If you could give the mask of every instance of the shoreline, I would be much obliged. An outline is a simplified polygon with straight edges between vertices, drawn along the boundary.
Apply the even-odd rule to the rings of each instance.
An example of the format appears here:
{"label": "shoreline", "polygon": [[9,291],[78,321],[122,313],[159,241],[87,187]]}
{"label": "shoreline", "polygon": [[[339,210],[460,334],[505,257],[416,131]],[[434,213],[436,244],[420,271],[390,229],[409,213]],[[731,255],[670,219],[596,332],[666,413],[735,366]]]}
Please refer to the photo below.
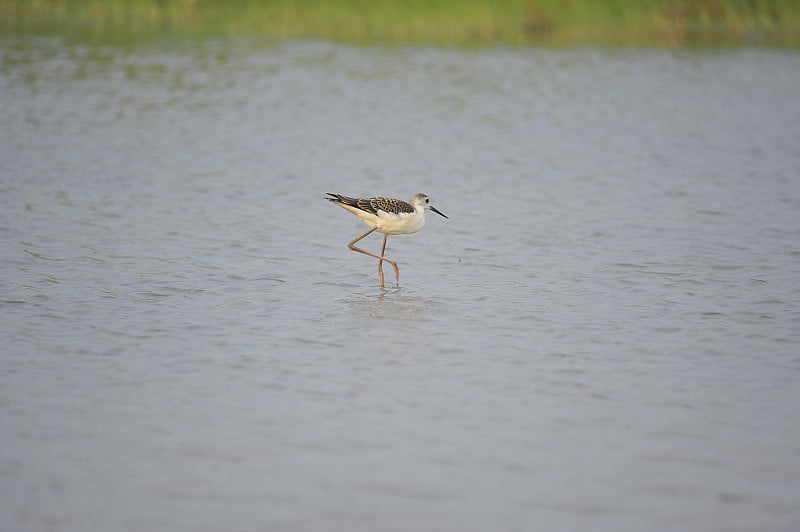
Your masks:
{"label": "shoreline", "polygon": [[783,48],[800,48],[800,4],[789,2],[743,2],[739,0],[719,0],[644,2],[621,10],[614,0],[576,0],[572,2],[501,0],[495,2],[438,0],[428,2],[392,0],[379,3],[339,0],[271,1],[240,0],[226,3],[214,0],[110,0],[103,2],[80,0],[0,0],[0,35],[45,35],[105,41],[146,39],[152,37],[197,37],[256,36],[278,39],[318,39],[351,44],[416,44],[458,47],[507,46],[638,46],[664,48],[703,46],[719,47],[760,46]]}

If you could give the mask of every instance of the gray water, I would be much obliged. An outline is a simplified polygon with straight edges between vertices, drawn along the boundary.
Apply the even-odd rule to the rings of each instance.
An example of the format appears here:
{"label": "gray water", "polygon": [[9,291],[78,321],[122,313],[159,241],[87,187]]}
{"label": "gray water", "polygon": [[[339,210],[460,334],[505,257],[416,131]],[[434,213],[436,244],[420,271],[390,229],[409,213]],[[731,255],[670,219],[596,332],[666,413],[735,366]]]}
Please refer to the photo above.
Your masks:
{"label": "gray water", "polygon": [[[405,531],[568,530],[797,531],[800,520],[800,54],[768,50],[719,51],[363,48],[316,42],[272,43],[246,39],[104,47],[46,39],[4,38],[0,49],[0,528],[4,531],[261,531]],[[400,284],[378,288],[375,260],[348,250],[345,244],[368,228],[323,198],[325,192],[401,197],[423,191],[450,220],[430,214],[421,233],[390,237],[386,255],[400,263]],[[381,235],[370,235],[362,246],[377,252]]]}

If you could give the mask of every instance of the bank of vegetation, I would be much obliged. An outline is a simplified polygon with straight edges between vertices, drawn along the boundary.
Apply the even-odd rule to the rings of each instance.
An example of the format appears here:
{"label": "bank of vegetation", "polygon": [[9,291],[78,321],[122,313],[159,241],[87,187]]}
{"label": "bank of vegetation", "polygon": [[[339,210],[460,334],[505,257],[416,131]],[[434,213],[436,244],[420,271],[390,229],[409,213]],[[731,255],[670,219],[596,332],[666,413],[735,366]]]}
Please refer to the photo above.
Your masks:
{"label": "bank of vegetation", "polygon": [[0,0],[0,32],[7,34],[54,34],[87,38],[139,38],[146,35],[195,36],[255,35],[279,39],[322,39],[351,43],[430,44],[452,46],[515,45],[540,44],[556,46],[585,45],[670,47],[692,45],[758,45],[793,47],[800,45],[800,1],[794,0],[317,0]]}

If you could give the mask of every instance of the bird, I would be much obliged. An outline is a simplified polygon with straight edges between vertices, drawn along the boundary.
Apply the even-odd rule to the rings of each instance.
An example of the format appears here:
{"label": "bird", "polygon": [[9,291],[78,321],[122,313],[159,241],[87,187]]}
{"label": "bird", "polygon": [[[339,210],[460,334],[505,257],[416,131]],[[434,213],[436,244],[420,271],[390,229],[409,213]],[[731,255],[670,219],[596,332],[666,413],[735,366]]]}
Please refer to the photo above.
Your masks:
{"label": "bird", "polygon": [[[384,256],[388,235],[410,234],[418,231],[425,225],[425,210],[430,210],[449,220],[449,218],[430,204],[430,198],[424,194],[420,193],[413,194],[408,202],[397,199],[384,197],[355,198],[333,193],[327,193],[328,197],[324,198],[354,214],[371,229],[357,237],[348,244],[349,249],[378,259],[378,279],[380,288],[384,289],[384,276],[381,264],[385,261],[392,266],[397,284],[399,287],[399,268],[396,262]],[[380,255],[377,255],[355,246],[356,243],[375,231],[383,233],[384,237]]]}

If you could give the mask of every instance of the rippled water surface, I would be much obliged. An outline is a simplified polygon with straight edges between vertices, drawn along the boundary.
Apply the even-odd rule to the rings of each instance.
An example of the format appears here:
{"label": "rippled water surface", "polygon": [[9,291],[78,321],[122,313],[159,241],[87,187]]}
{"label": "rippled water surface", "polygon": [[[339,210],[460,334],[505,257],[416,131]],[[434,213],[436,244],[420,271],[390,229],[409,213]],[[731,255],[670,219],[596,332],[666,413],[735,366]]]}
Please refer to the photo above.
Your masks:
{"label": "rippled water surface", "polygon": [[[312,42],[276,44],[250,40],[163,43],[114,48],[40,39],[4,39],[0,45],[0,530],[68,530],[348,530],[567,530],[800,531],[800,55],[768,50],[713,51],[359,48]],[[377,287],[376,260],[348,251],[346,243],[368,228],[323,198],[325,192],[402,197],[423,191],[450,220],[429,213],[426,227],[416,235],[390,237],[386,254],[400,263],[400,286]],[[377,252],[381,236],[371,235],[361,244]]]}

